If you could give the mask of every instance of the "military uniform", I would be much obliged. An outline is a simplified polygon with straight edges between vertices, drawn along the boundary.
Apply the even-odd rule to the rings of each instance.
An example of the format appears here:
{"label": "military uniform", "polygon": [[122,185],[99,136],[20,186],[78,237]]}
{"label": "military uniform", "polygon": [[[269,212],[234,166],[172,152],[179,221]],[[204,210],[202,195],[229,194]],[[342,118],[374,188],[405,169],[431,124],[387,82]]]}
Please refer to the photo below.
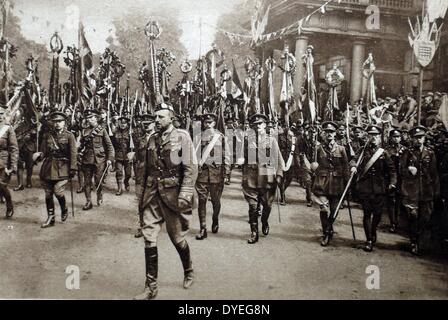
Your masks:
{"label": "military uniform", "polygon": [[[77,149],[75,137],[72,133],[65,129],[60,132],[53,130],[44,134],[40,148],[40,156],[43,160],[43,162],[40,173],[41,184],[44,189],[48,217],[46,222],[40,227],[45,228],[55,225],[55,215],[54,200],[53,196],[56,196],[61,208],[61,220],[64,221],[67,219],[68,215],[64,193],[66,185],[69,179],[75,175],[77,170]],[[58,112],[54,112],[51,116],[52,121],[66,121],[65,114]]]}
{"label": "military uniform", "polygon": [[387,200],[388,203],[387,208],[389,216],[390,226],[390,232],[395,233],[399,223],[399,216],[401,205],[400,193],[399,188],[401,184],[400,169],[399,162],[400,164],[400,159],[406,148],[400,143],[393,143],[391,140],[395,137],[401,137],[401,131],[396,129],[392,129],[389,133],[390,138],[388,146],[386,150],[390,156],[394,165],[397,176],[397,188],[389,193]]}
{"label": "military uniform", "polygon": [[381,216],[386,204],[386,198],[388,193],[396,188],[397,180],[397,176],[394,164],[388,152],[380,147],[381,143],[381,129],[371,124],[367,129],[368,135],[377,137],[377,144],[372,142],[364,149],[364,153],[360,163],[356,185],[357,194],[363,209],[363,225],[366,238],[366,244],[364,250],[369,252],[373,250],[373,246],[376,242],[377,238],[377,228],[381,220]]}
{"label": "military uniform", "polygon": [[[249,223],[251,227],[251,236],[247,243],[252,244],[258,242],[258,212],[257,208],[259,201],[263,207],[261,219],[262,225],[262,231],[264,235],[269,235],[269,225],[268,221],[275,196],[277,187],[283,177],[283,170],[285,165],[278,146],[277,140],[265,132],[263,133],[256,132],[252,130],[245,138],[244,149],[244,155],[245,161],[243,167],[242,185],[244,196],[249,206]],[[256,114],[250,118],[251,125],[255,126],[267,121],[267,116]]]}
{"label": "military uniform", "polygon": [[[224,181],[230,172],[230,151],[223,134],[215,129],[207,129],[201,133],[201,148],[198,177],[196,183],[196,190],[198,194],[198,210],[200,225],[200,232],[196,237],[197,240],[202,240],[207,237],[206,216],[206,206],[209,196],[213,206],[212,232],[217,234],[219,227],[219,216],[221,208],[221,198],[224,187]],[[213,114],[205,114],[202,121],[214,121],[216,125],[217,117]]]}
{"label": "military uniform", "polygon": [[[323,233],[323,239],[321,244],[324,246],[328,245],[333,235],[331,216],[335,213],[336,208],[345,188],[345,185],[349,178],[348,159],[345,147],[339,145],[336,141],[332,140],[331,142],[317,145],[317,155],[316,162],[311,164],[312,170],[314,169],[315,175],[312,187],[312,192],[314,196],[314,200],[320,207],[320,217]],[[327,122],[322,125],[323,131],[335,133],[337,127],[334,122]]]}
{"label": "military uniform", "polygon": [[[421,244],[426,248],[429,241],[430,231],[430,222],[433,209],[434,199],[438,197],[440,193],[440,187],[436,158],[434,152],[422,145],[417,144],[405,151],[400,160],[401,188],[400,190],[403,204],[406,209],[409,219],[411,248],[411,252],[415,254],[420,254],[419,247]],[[410,134],[413,139],[418,139],[426,134],[426,127],[418,126],[410,130]]]}
{"label": "military uniform", "polygon": [[[171,122],[168,128],[151,136],[149,139],[145,164],[145,173],[143,193],[139,206],[139,210],[143,218],[143,233],[145,244],[146,278],[145,292],[135,299],[153,299],[157,294],[158,258],[157,241],[163,222],[166,222],[166,230],[181,259],[184,271],[184,288],[191,286],[193,279],[193,272],[189,246],[185,238],[189,230],[189,223],[191,219],[194,201],[194,188],[198,173],[197,162],[192,141],[187,131],[176,129]],[[156,112],[156,123],[159,116],[173,115],[174,111],[171,106],[162,104]]]}
{"label": "military uniform", "polygon": [[[132,175],[132,167],[131,163],[128,158],[128,154],[131,151],[130,146],[131,137],[129,131],[129,127],[123,130],[118,127],[111,140],[113,144],[115,152],[115,168],[116,178],[118,189],[116,195],[122,195],[123,179],[124,177],[124,184],[126,191],[129,191],[129,181]],[[121,117],[118,121],[125,121],[129,122],[129,118]],[[124,176],[122,175],[124,170]]]}
{"label": "military uniform", "polygon": [[[91,201],[92,177],[95,181],[95,185],[98,187],[97,196],[97,203],[99,206],[102,202],[102,185],[98,186],[101,178],[106,168],[106,161],[114,161],[115,154],[113,146],[109,136],[105,129],[101,125],[98,125],[94,128],[88,127],[82,131],[81,140],[81,164],[85,180],[85,194],[87,202],[83,209],[84,210],[89,210],[93,208]],[[97,112],[89,110],[86,113],[86,118],[92,116],[97,116]]]}
{"label": "military uniform", "polygon": [[[0,193],[4,198],[6,202],[7,211],[6,212],[6,217],[10,218],[14,215],[13,205],[10,192],[8,188],[12,173],[17,171],[18,160],[19,152],[18,145],[15,133],[13,128],[9,125],[4,123],[0,125]],[[3,114],[4,110],[5,109],[1,108],[0,114]],[[9,175],[7,170],[10,170]]]}
{"label": "military uniform", "polygon": [[[294,136],[290,130],[283,129],[283,131],[278,136],[278,142],[281,154],[284,161],[287,161],[291,154],[294,160],[294,151],[292,154],[294,141]],[[282,182],[279,187],[280,187],[280,202],[282,205],[286,205],[286,198],[285,193],[287,189],[291,183],[295,175],[295,168],[292,164],[288,171],[285,171]]]}
{"label": "military uniform", "polygon": [[34,162],[32,158],[33,155],[36,151],[36,142],[37,136],[36,131],[33,127],[18,138],[19,153],[19,157],[17,174],[17,178],[18,184],[14,191],[19,191],[24,190],[24,183],[23,178],[24,170],[26,173],[26,187],[31,189],[32,183],[31,181],[33,172]]}
{"label": "military uniform", "polygon": [[309,160],[311,157],[311,148],[307,138],[302,130],[298,135],[296,139],[296,145],[294,153],[294,159],[297,175],[298,180],[303,188],[305,189],[306,195],[307,206],[310,207],[312,206],[312,194],[311,190],[312,182],[312,174]]}

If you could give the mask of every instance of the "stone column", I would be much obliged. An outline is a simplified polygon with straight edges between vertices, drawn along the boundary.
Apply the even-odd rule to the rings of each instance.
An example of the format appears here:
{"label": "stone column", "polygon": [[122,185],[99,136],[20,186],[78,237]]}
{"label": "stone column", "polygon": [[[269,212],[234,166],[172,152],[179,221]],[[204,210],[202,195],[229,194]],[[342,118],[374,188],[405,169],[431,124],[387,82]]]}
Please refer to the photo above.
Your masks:
{"label": "stone column", "polygon": [[306,73],[306,68],[304,64],[303,63],[302,56],[307,53],[306,52],[307,47],[309,43],[309,37],[306,35],[301,35],[297,38],[296,43],[295,51],[296,65],[296,72],[294,78],[295,82],[294,86],[294,90],[298,93],[304,82],[304,78]]}
{"label": "stone column", "polygon": [[352,64],[351,73],[350,96],[350,101],[352,105],[362,97],[363,78],[362,73],[362,66],[365,60],[365,52],[366,42],[361,40],[357,40],[353,42],[352,53]]}

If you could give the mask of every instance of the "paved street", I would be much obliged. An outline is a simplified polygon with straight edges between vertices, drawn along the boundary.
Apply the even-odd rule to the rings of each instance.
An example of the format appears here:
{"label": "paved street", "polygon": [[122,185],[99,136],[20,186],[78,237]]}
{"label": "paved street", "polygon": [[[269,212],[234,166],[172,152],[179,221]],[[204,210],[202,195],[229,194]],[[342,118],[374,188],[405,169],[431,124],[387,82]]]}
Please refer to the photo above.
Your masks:
{"label": "paved street", "polygon": [[[341,211],[341,218],[335,225],[336,237],[329,248],[320,247],[320,222],[317,208],[307,208],[304,201],[304,191],[295,183],[287,191],[289,205],[281,208],[281,224],[275,206],[271,218],[271,235],[262,237],[257,245],[248,245],[245,240],[249,235],[247,205],[243,198],[240,183],[240,173],[235,171],[231,185],[225,188],[219,235],[210,234],[204,242],[193,239],[199,228],[197,214],[193,216],[189,238],[197,281],[189,291],[182,288],[183,273],[180,260],[165,231],[159,236],[159,299],[418,299],[448,299],[448,262],[439,258],[415,258],[405,251],[407,240],[401,235],[388,234],[384,228],[379,234],[378,244],[373,253],[365,253],[360,247],[364,242],[360,209],[353,210],[357,240],[353,242],[347,210]],[[46,216],[42,190],[37,188],[13,194],[16,209],[13,221],[0,217],[0,298],[99,299],[129,299],[142,292],[144,285],[144,257],[143,240],[132,237],[137,225],[136,202],[133,194],[128,193],[120,197],[114,195],[114,177],[109,176],[104,205],[87,213],[83,212],[84,196],[75,194],[76,216],[63,225],[58,214],[56,227],[44,230],[39,227]],[[80,290],[67,290],[65,268],[70,265],[80,266]],[[366,290],[366,267],[370,265],[378,266],[380,271],[380,290]]]}

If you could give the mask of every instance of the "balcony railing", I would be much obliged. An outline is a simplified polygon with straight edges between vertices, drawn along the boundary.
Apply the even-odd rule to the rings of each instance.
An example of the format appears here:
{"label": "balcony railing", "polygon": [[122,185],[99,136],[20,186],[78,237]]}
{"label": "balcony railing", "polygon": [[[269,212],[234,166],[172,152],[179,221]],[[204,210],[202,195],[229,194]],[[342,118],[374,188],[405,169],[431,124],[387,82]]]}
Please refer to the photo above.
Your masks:
{"label": "balcony railing", "polygon": [[417,8],[417,3],[415,3],[419,1],[411,0],[342,0],[341,3],[345,3],[359,5],[376,5],[379,7],[395,9],[413,9]]}

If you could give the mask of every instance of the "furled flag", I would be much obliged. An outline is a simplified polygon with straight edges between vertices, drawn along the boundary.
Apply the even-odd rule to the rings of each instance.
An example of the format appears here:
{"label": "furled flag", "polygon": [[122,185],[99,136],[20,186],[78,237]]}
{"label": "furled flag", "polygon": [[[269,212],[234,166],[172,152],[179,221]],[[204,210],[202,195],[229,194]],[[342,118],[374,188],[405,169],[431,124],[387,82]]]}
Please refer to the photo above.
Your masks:
{"label": "furled flag", "polygon": [[9,0],[1,0],[0,4],[1,8],[0,7],[1,13],[0,19],[1,17],[0,26],[0,39],[3,39],[4,37],[4,33],[8,18],[9,14],[10,4]]}
{"label": "furled flag", "polygon": [[80,71],[82,82],[80,86],[82,95],[89,102],[93,96],[91,88],[91,82],[93,82],[92,75],[94,74],[93,55],[89,45],[85,36],[84,27],[81,21],[79,23],[79,37],[78,41],[80,61]]}
{"label": "furled flag", "polygon": [[233,67],[232,74],[232,82],[231,93],[233,98],[235,99],[239,97],[243,94],[243,91],[241,83],[235,64],[233,58],[232,60],[232,69]]}
{"label": "furled flag", "polygon": [[443,19],[445,16],[446,12],[448,8],[448,0],[426,0],[426,8],[430,23],[434,22],[435,20],[439,18]]}

